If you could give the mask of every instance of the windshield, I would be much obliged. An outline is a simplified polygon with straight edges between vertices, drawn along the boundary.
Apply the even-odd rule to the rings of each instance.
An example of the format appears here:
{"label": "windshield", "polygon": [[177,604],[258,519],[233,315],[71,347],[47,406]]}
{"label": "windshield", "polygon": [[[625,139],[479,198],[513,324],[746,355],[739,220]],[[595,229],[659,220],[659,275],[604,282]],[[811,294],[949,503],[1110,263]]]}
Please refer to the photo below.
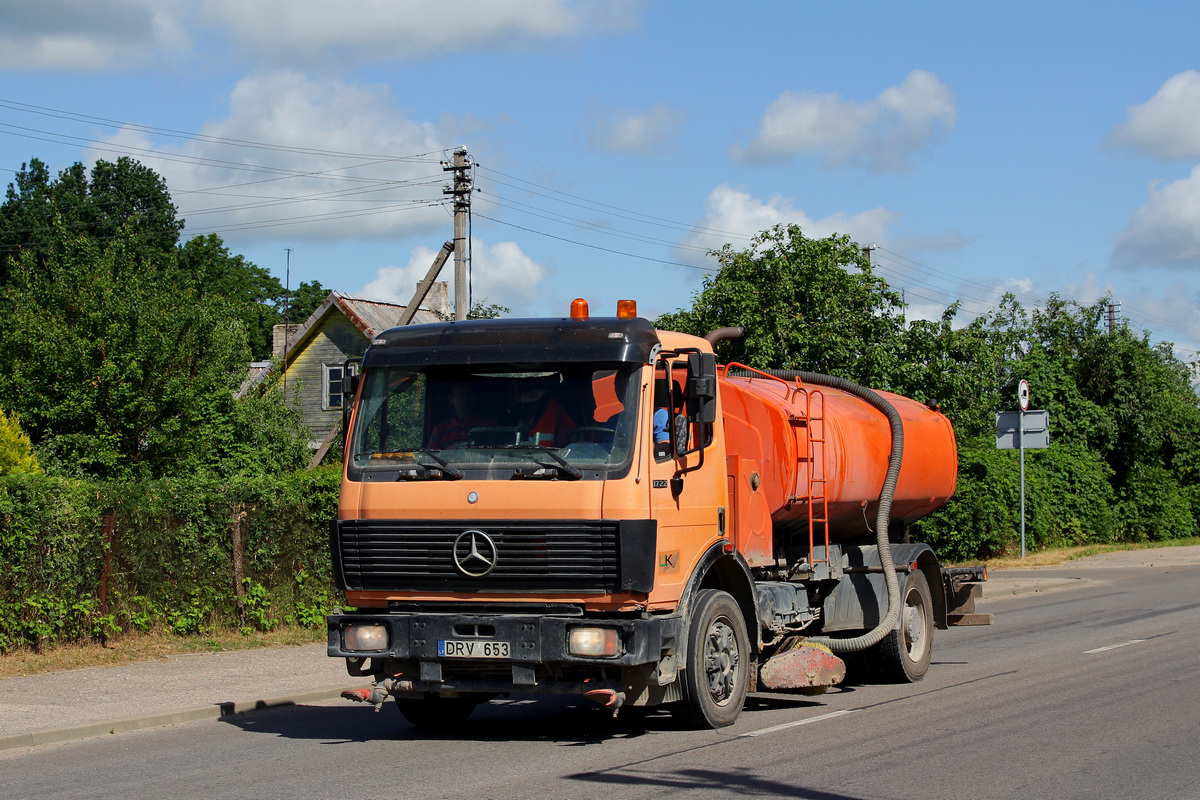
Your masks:
{"label": "windshield", "polygon": [[396,472],[394,479],[521,478],[596,479],[628,467],[636,427],[639,365],[626,363],[608,365],[552,364],[473,367],[433,366],[425,368],[383,367],[367,370],[350,447],[349,471],[352,478]]}

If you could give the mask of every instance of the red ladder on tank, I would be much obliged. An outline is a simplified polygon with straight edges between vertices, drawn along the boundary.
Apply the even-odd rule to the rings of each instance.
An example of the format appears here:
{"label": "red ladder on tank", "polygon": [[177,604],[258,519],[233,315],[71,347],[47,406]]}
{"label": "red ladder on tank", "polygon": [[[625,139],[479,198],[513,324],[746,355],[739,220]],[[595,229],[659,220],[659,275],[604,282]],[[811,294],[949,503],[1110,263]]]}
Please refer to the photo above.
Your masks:
{"label": "red ladder on tank", "polygon": [[[826,436],[824,412],[824,393],[818,389],[806,390],[796,377],[796,389],[805,395],[805,444],[803,456],[798,446],[797,459],[801,462],[807,460],[807,493],[798,499],[807,500],[808,512],[809,552],[810,564],[822,563],[829,564],[829,522],[826,489]],[[814,558],[815,528],[821,524],[824,534],[824,559]],[[801,469],[797,469],[798,483]]]}
{"label": "red ladder on tank", "polygon": [[[809,549],[810,564],[820,563],[829,564],[829,525],[826,489],[827,460],[826,455],[826,434],[824,412],[824,393],[817,389],[807,390],[799,377],[793,377],[792,383],[779,376],[736,362],[732,362],[724,367],[723,376],[728,376],[735,369],[777,382],[785,392],[790,391],[789,401],[794,407],[799,394],[804,396],[803,418],[789,414],[789,422],[795,428],[804,428],[803,442],[797,435],[797,460],[796,479],[792,495],[788,500],[788,509],[798,502],[806,502],[808,507]],[[812,557],[815,543],[815,528],[818,524],[823,526],[825,557],[819,560]],[[805,485],[806,493],[800,494],[801,484]],[[801,476],[802,469],[807,477]]]}

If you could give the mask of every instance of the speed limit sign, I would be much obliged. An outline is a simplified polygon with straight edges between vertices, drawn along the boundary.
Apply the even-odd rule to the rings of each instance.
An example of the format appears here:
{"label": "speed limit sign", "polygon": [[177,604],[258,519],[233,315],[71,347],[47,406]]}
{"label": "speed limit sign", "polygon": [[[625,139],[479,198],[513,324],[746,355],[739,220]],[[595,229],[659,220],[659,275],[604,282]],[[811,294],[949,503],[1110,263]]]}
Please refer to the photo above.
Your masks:
{"label": "speed limit sign", "polygon": [[1017,394],[1020,407],[1022,411],[1028,410],[1030,397],[1029,385],[1025,379],[1020,380]]}

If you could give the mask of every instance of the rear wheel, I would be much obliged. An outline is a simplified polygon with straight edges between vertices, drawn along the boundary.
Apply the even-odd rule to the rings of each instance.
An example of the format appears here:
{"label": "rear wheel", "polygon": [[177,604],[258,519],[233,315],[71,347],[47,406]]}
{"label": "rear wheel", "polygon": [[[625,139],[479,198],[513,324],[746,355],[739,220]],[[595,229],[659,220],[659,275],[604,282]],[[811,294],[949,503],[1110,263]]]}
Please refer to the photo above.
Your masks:
{"label": "rear wheel", "polygon": [[726,592],[708,589],[697,594],[689,628],[686,666],[681,675],[683,699],[673,708],[673,713],[691,725],[713,728],[731,725],[740,713],[747,694],[749,671],[753,666],[745,623],[736,601]]}
{"label": "rear wheel", "polygon": [[889,680],[902,683],[919,681],[926,673],[930,663],[934,628],[931,591],[923,573],[918,569],[908,573],[902,593],[902,604],[898,627],[887,635],[871,652],[872,661],[881,676]]}
{"label": "rear wheel", "polygon": [[443,697],[435,693],[426,693],[420,698],[396,698],[396,704],[400,712],[408,722],[419,728],[434,730],[442,730],[454,727],[465,722],[481,700],[473,695],[461,695],[453,697]]}

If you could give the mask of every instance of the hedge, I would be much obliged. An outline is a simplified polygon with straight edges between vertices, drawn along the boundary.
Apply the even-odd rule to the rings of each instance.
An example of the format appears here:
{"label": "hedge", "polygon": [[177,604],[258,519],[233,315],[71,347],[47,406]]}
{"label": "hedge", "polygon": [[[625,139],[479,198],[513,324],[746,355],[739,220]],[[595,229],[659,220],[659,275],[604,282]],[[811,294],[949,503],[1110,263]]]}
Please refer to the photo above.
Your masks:
{"label": "hedge", "polygon": [[0,651],[90,639],[104,639],[122,630],[164,627],[180,634],[203,634],[216,624],[267,631],[279,623],[319,626],[338,598],[330,577],[327,541],[328,520],[336,515],[340,472],[333,467],[281,476],[226,479],[175,478],[133,483],[106,483],[24,474],[0,476]]}

